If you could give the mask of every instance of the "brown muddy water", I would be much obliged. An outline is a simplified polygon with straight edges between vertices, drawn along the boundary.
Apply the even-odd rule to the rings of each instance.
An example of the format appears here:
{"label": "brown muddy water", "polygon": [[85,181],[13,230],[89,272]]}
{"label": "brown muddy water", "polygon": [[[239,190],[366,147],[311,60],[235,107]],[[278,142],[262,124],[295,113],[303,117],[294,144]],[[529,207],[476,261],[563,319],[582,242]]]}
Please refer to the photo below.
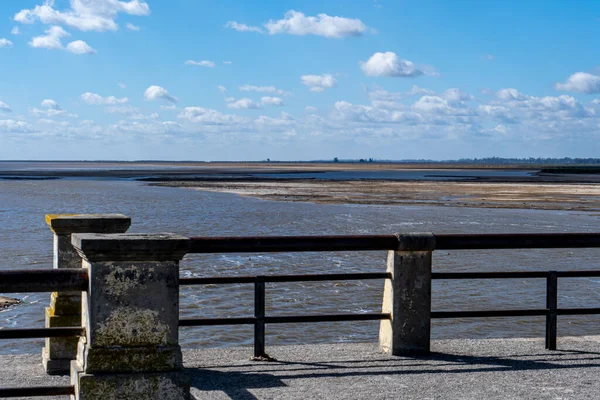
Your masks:
{"label": "brown muddy water", "polygon": [[[45,213],[123,213],[133,218],[130,232],[172,232],[192,236],[268,235],[388,234],[396,232],[425,231],[437,233],[600,232],[600,213],[416,206],[319,205],[314,204],[265,201],[229,194],[204,192],[188,189],[153,187],[134,181],[94,180],[11,181],[0,181],[0,270],[52,268],[52,235],[44,221]],[[356,252],[213,255],[187,255],[181,265],[181,276],[248,275],[385,271],[386,252]],[[290,314],[368,312],[380,312],[383,281],[353,281],[276,284],[267,284],[267,314]],[[434,271],[456,271],[600,269],[600,249],[557,249],[553,250],[435,251]],[[541,279],[457,281],[433,281],[433,310],[464,310],[545,307],[545,281]],[[217,286],[182,287],[180,317],[236,317],[252,315],[253,285],[221,285]],[[377,341],[378,321],[267,325],[267,345],[333,342]],[[536,318],[465,319],[434,321],[431,336],[438,338],[538,337],[544,334],[544,319]],[[180,329],[182,347],[188,348],[248,345],[252,343],[253,328],[249,326],[193,327]],[[49,294],[9,294],[25,300],[25,304],[0,311],[0,327],[43,327],[44,307],[49,303]],[[600,278],[559,279],[559,307],[600,307]],[[598,334],[600,318],[596,316],[559,316],[558,335]],[[0,341],[0,353],[38,353],[43,345],[42,340]]]}

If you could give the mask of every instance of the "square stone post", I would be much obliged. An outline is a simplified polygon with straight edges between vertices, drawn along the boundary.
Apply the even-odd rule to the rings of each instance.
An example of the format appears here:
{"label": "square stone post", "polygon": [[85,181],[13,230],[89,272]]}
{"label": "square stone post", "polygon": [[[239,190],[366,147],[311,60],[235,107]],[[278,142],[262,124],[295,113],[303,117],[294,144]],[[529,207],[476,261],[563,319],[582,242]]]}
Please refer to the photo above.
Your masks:
{"label": "square stone post", "polygon": [[82,321],[87,335],[79,340],[77,359],[71,363],[71,380],[75,387],[75,400],[105,399],[151,399],[172,400],[189,399],[189,386],[182,372],[182,357],[178,339],[179,303],[179,262],[189,249],[189,239],[173,234],[74,234],[71,242],[83,258],[83,268],[88,268],[89,280],[89,290],[83,294],[82,309]]}
{"label": "square stone post", "polygon": [[432,252],[435,247],[435,236],[430,233],[413,233],[409,234],[397,234],[399,243],[397,250],[388,252],[387,272],[391,274],[391,279],[386,279],[384,290],[382,312],[391,314],[391,320],[382,320],[380,324],[379,342],[381,350],[392,355],[427,355],[430,351],[431,275]]}
{"label": "square stone post", "polygon": [[[122,233],[128,230],[132,219],[121,214],[46,214],[46,221],[54,235],[53,268],[81,268],[81,258],[71,244],[71,234],[76,233]],[[52,292],[50,306],[46,308],[45,317],[45,327],[76,327],[81,326],[81,292]],[[46,338],[45,346],[42,352],[42,364],[48,374],[68,374],[70,370],[70,362],[76,358],[78,338],[58,338]]]}

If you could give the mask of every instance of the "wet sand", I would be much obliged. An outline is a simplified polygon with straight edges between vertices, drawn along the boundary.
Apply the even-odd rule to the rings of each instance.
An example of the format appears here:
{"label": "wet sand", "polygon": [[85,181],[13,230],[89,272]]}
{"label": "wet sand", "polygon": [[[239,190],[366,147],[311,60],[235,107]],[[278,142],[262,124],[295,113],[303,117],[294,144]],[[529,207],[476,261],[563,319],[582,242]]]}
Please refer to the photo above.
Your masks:
{"label": "wet sand", "polygon": [[436,182],[376,181],[372,180],[360,181],[290,180],[275,181],[270,180],[226,181],[163,182],[154,184],[161,186],[192,188],[198,190],[232,193],[268,200],[325,203],[404,205],[435,205],[459,207],[505,208],[600,211],[600,184],[586,183],[551,183],[547,182],[531,183],[491,182]]}

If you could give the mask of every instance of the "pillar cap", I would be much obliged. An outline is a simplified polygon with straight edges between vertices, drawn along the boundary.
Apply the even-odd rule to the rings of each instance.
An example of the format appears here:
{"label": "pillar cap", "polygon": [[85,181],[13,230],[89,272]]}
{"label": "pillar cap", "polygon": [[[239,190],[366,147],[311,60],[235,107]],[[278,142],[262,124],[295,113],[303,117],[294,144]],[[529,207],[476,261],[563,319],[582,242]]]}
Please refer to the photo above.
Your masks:
{"label": "pillar cap", "polygon": [[131,218],[121,214],[46,214],[45,218],[46,222],[52,231],[56,234],[89,233],[122,233],[127,231],[131,224]]}
{"label": "pillar cap", "polygon": [[91,262],[100,261],[174,261],[181,260],[189,250],[190,242],[188,238],[173,233],[143,234],[125,233],[117,234],[77,233],[72,235],[71,243],[80,255],[86,260]]}
{"label": "pillar cap", "polygon": [[424,232],[411,232],[409,233],[397,233],[395,234],[398,239],[398,246],[396,251],[431,251],[435,250],[436,242],[434,233]]}

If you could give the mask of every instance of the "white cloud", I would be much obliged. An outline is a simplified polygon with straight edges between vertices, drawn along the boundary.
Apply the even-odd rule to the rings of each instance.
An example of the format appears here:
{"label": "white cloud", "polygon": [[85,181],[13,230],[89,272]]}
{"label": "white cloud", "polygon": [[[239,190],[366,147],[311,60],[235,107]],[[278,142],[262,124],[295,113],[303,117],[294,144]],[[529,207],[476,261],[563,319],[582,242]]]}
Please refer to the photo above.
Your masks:
{"label": "white cloud", "polygon": [[59,11],[54,8],[55,0],[46,0],[43,5],[38,5],[31,9],[24,9],[15,14],[14,19],[15,21],[26,24],[31,24],[38,20],[44,24],[61,25],[69,26],[76,29],[84,31],[96,31],[117,30],[118,26],[115,21],[118,13],[123,13],[131,15],[144,16],[150,14],[150,9],[147,3],[142,0],[131,0],[127,1],[111,0],[70,0],[70,4],[71,8],[64,11]]}
{"label": "white cloud", "polygon": [[57,102],[51,99],[45,99],[41,102],[41,106],[48,109],[57,110],[61,110],[61,109]]}
{"label": "white cloud", "polygon": [[313,106],[306,106],[305,109],[306,112],[314,112],[318,111],[318,108],[317,108]]}
{"label": "white cloud", "polygon": [[61,38],[70,36],[71,35],[62,28],[63,27],[57,26],[53,26],[45,31],[46,35],[34,37],[29,43],[30,46],[36,48],[59,49],[63,48],[61,41]]}
{"label": "white cloud", "polygon": [[11,33],[13,35],[20,35],[21,33],[21,32],[18,26],[16,26],[12,28]]}
{"label": "white cloud", "polygon": [[379,87],[377,87],[368,90],[369,99],[373,100],[390,101],[394,101],[399,99],[403,96],[398,92],[389,92]]}
{"label": "white cloud", "polygon": [[261,98],[261,104],[266,105],[283,106],[284,104],[284,102],[282,98],[276,97],[272,97],[266,96]]}
{"label": "white cloud", "polygon": [[187,60],[184,64],[186,65],[199,66],[211,68],[213,68],[215,67],[215,63],[211,61],[206,60],[198,61],[191,60]]}
{"label": "white cloud", "polygon": [[446,90],[441,96],[441,97],[450,102],[458,102],[469,101],[474,99],[472,95],[469,94],[464,92],[457,88],[453,88]]}
{"label": "white cloud", "polygon": [[4,102],[0,101],[0,112],[11,112],[12,110],[8,104]]}
{"label": "white cloud", "polygon": [[588,73],[582,72],[577,72],[569,77],[565,83],[556,83],[555,86],[556,89],[562,91],[577,92],[589,94],[593,94],[600,93],[600,76],[594,75]]}
{"label": "white cloud", "polygon": [[127,29],[134,31],[140,31],[140,27],[135,25],[131,23],[127,23],[126,26]]}
{"label": "white cloud", "polygon": [[72,53],[77,54],[95,54],[96,50],[91,47],[85,42],[81,40],[77,40],[67,44],[66,50]]}
{"label": "white cloud", "polygon": [[160,105],[160,109],[165,110],[173,110],[177,109],[176,105],[172,104],[170,105]]}
{"label": "white cloud", "polygon": [[307,16],[301,12],[290,10],[285,14],[283,19],[277,20],[270,20],[264,24],[264,29],[260,27],[248,25],[234,21],[230,21],[225,24],[225,28],[230,28],[242,32],[246,32],[267,33],[271,35],[282,34],[298,35],[302,36],[307,35],[315,35],[330,38],[341,38],[351,36],[359,36],[369,31],[374,32],[374,30],[370,29],[359,19],[355,19],[336,16],[332,16],[322,13],[315,16]]}
{"label": "white cloud", "polygon": [[238,23],[234,21],[230,21],[225,24],[226,29],[227,28],[231,28],[241,32],[252,32],[263,33],[263,30],[259,27],[251,26],[244,24]]}
{"label": "white cloud", "polygon": [[85,42],[81,40],[77,40],[69,43],[65,49],[60,39],[72,36],[60,26],[53,26],[45,31],[46,35],[34,37],[29,43],[30,46],[35,48],[58,49],[64,49],[75,54],[94,54],[97,52]]}
{"label": "white cloud", "polygon": [[155,112],[149,115],[147,115],[140,113],[133,114],[129,116],[130,119],[135,120],[155,120],[159,118],[159,114]]}
{"label": "white cloud", "polygon": [[496,94],[497,98],[504,101],[524,101],[530,98],[530,96],[528,96],[520,92],[516,89],[512,88],[503,88],[505,89],[500,89]]}
{"label": "white cloud", "polygon": [[275,21],[271,20],[264,25],[270,35],[280,34],[303,35],[316,35],[331,38],[340,38],[350,36],[359,36],[366,32],[368,28],[361,20],[328,15],[323,13],[316,16],[306,16],[301,12],[290,10],[285,15],[283,19]]}
{"label": "white cloud", "polygon": [[281,95],[289,95],[289,93],[283,90],[279,89],[274,86],[257,86],[245,84],[239,87],[240,92],[241,91],[251,92],[268,93],[273,93]]}
{"label": "white cloud", "polygon": [[157,99],[162,99],[168,101],[172,103],[176,103],[178,99],[170,95],[168,91],[164,88],[160,86],[153,85],[148,87],[144,93],[144,98],[149,101]]}
{"label": "white cloud", "polygon": [[180,133],[182,128],[181,124],[173,121],[160,121],[153,119],[149,119],[145,122],[142,122],[126,120],[121,120],[114,124],[113,124],[108,127],[111,132],[115,132],[119,134],[130,136],[139,136],[140,139],[149,137],[147,135],[155,135],[167,137]]}
{"label": "white cloud", "polygon": [[337,86],[337,81],[332,75],[328,74],[321,75],[305,75],[301,76],[302,83],[310,88],[311,91],[318,92],[322,92],[328,88],[332,88]]}
{"label": "white cloud", "polygon": [[393,52],[377,52],[365,62],[360,62],[361,68],[366,76],[387,77],[417,77],[423,75],[425,72],[421,69],[417,68],[411,61],[401,59]]}
{"label": "white cloud", "polygon": [[334,104],[332,113],[332,117],[337,120],[357,122],[360,123],[396,123],[413,124],[421,121],[421,116],[417,113],[409,111],[386,110],[368,106],[360,105],[355,105],[345,101],[339,101]]}
{"label": "white cloud", "polygon": [[223,61],[223,64],[227,65],[231,65],[232,63],[232,61]]}
{"label": "white cloud", "polygon": [[33,131],[27,122],[8,119],[6,120],[0,120],[0,132],[15,133],[27,133]]}
{"label": "white cloud", "polygon": [[116,84],[122,89],[125,89],[127,86],[123,83],[120,82]]}
{"label": "white cloud", "polygon": [[51,99],[44,99],[41,103],[42,109],[34,108],[31,111],[34,115],[39,116],[51,117],[62,116],[77,118],[78,117],[76,114],[72,114],[62,109],[56,101]]}
{"label": "white cloud", "polygon": [[106,112],[112,114],[119,114],[131,116],[131,115],[140,114],[141,112],[140,108],[131,106],[132,105],[127,105],[123,103],[119,104],[113,104],[115,103],[108,105],[105,109]]}
{"label": "white cloud", "polygon": [[260,104],[257,103],[248,98],[243,98],[238,100],[230,102],[227,105],[228,108],[237,109],[256,109],[260,108]]}
{"label": "white cloud", "polygon": [[128,97],[118,98],[114,96],[103,97],[95,93],[87,92],[81,95],[80,98],[86,103],[92,105],[114,105],[123,104],[128,102]]}
{"label": "white cloud", "polygon": [[433,95],[435,92],[431,90],[419,87],[420,86],[414,85],[413,85],[410,91],[409,91],[405,93],[409,96],[420,95],[418,96],[427,95]]}
{"label": "white cloud", "polygon": [[0,48],[8,47],[12,47],[13,46],[13,42],[5,38],[0,38]]}
{"label": "white cloud", "polygon": [[236,115],[223,114],[215,110],[198,107],[185,107],[178,117],[196,123],[200,123],[208,125],[223,125],[247,123],[249,121],[245,118],[243,118]]}
{"label": "white cloud", "polygon": [[227,91],[227,90],[224,86],[220,85],[217,86],[217,87],[220,92],[222,93],[226,93]]}

